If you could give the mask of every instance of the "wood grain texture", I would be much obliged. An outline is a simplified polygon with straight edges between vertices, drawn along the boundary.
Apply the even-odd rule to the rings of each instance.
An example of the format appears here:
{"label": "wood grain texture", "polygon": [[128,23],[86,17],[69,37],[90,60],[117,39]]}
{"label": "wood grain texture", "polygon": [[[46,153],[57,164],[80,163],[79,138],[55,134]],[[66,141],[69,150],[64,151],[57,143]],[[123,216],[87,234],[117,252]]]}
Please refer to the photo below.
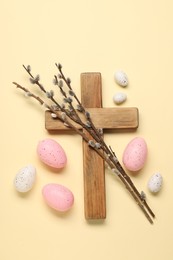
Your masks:
{"label": "wood grain texture", "polygon": [[[88,219],[102,219],[106,218],[106,207],[105,184],[104,160],[93,150],[91,149],[85,141],[83,141],[83,156],[84,154],[83,163],[84,186],[85,218]],[[102,94],[101,77],[101,73],[82,73],[81,76],[81,102],[85,108],[90,107],[90,108],[94,107],[98,108],[102,107]],[[85,132],[90,139],[93,139],[89,134]]]}
{"label": "wood grain texture", "polygon": [[[81,101],[83,105],[90,114],[93,122],[97,128],[103,128],[104,130],[126,129],[130,129],[134,130],[138,127],[139,121],[138,109],[134,107],[124,107],[102,108],[102,97],[101,74],[99,73],[81,73]],[[106,205],[105,186],[104,163],[103,159],[93,150],[91,149],[85,141],[83,141],[83,164],[84,186],[84,194],[85,216],[86,219],[102,219],[106,218]],[[45,115],[45,127],[48,131],[65,132],[73,131],[64,125],[61,121],[57,119],[53,119],[50,112],[46,110]],[[81,126],[76,124],[75,126],[79,129],[81,129]],[[89,136],[87,132],[84,133]],[[81,112],[79,116],[82,116]],[[91,135],[89,139],[92,139]]]}
{"label": "wood grain texture", "polygon": [[[119,108],[121,107],[116,107],[114,108],[87,108],[87,110],[90,114],[93,122],[97,128],[102,128],[106,130],[121,129],[133,129],[135,130],[138,126],[139,121],[138,117],[138,109],[134,107],[127,107]],[[50,131],[52,130],[63,131],[69,130],[60,120],[54,119],[51,117],[51,113],[48,111],[46,111],[45,116],[45,128]],[[77,129],[81,129],[81,126],[76,124]]]}

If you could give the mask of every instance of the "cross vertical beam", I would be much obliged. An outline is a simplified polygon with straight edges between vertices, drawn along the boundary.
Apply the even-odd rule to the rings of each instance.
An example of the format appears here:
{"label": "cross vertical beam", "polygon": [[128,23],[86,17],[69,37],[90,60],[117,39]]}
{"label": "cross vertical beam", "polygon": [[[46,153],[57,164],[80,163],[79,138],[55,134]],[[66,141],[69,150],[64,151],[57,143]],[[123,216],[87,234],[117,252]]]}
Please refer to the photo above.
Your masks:
{"label": "cross vertical beam", "polygon": [[[84,186],[84,193],[85,215],[85,219],[102,219],[106,218],[106,205],[105,186],[105,182],[104,163],[103,159],[92,149],[88,145],[83,139],[83,164]],[[101,108],[102,106],[102,94],[101,77],[101,73],[81,73],[81,102],[85,108]],[[85,131],[90,140],[92,137]]]}

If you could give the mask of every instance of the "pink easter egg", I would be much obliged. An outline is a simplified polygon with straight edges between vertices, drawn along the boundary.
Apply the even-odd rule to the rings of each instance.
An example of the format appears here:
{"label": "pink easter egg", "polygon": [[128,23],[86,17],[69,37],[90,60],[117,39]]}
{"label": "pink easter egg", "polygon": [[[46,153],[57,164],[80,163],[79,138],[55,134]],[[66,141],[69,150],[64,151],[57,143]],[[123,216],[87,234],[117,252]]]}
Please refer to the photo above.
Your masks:
{"label": "pink easter egg", "polygon": [[65,167],[65,166],[67,162],[67,158],[65,152],[59,143],[58,144],[55,140],[47,138],[39,142],[37,148],[37,153],[41,161],[47,165],[48,165],[54,168],[59,169]]}
{"label": "pink easter egg", "polygon": [[45,201],[50,207],[58,211],[63,212],[68,211],[72,206],[74,202],[74,198],[73,194],[69,189],[64,186],[59,184],[55,184],[51,183],[44,186],[42,190],[42,194]]}
{"label": "pink easter egg", "polygon": [[136,137],[129,142],[124,151],[122,160],[124,165],[127,170],[134,171],[134,172],[138,171],[143,168],[144,165],[146,161],[148,151],[147,146],[147,145],[144,139],[140,137]]}

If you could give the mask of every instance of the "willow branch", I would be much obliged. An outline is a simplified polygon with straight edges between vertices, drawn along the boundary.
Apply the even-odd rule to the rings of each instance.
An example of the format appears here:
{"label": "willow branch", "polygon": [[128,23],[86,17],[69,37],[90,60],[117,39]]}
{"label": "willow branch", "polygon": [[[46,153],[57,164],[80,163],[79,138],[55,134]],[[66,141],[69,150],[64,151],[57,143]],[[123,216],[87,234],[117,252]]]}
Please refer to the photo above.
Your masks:
{"label": "willow branch", "polygon": [[[54,84],[58,87],[63,99],[63,103],[61,105],[55,98],[53,90],[47,91],[40,82],[40,76],[38,75],[34,77],[31,71],[31,66],[23,66],[25,70],[26,70],[30,77],[30,82],[38,87],[52,103],[52,105],[48,105],[44,100],[37,96],[29,90],[14,82],[13,83],[15,86],[25,92],[26,96],[32,97],[40,104],[45,106],[48,110],[52,112],[52,117],[59,120],[67,127],[74,129],[92,149],[96,151],[99,156],[107,163],[109,167],[112,171],[121,181],[132,196],[150,223],[153,223],[152,217],[153,219],[155,216],[153,212],[147,203],[145,198],[137,189],[131,179],[127,174],[118,160],[116,155],[110,146],[108,147],[104,140],[102,135],[102,131],[96,128],[89,113],[85,109],[73,90],[71,86],[71,80],[65,77],[63,73],[61,64],[55,64],[58,69],[59,74],[54,76]],[[82,127],[83,132],[77,128],[74,123],[76,123]],[[91,141],[85,133],[86,130],[93,139]],[[64,83],[64,82],[68,90],[68,95],[64,87]],[[75,108],[73,102],[75,101],[77,106],[77,111]],[[80,113],[84,114],[84,120],[80,115]]]}

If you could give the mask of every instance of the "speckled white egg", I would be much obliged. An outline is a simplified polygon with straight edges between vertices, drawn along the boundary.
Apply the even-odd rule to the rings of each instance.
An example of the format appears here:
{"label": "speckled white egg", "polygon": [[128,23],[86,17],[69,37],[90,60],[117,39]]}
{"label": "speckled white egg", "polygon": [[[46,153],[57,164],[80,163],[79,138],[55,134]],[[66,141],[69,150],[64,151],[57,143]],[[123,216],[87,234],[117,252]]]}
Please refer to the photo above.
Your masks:
{"label": "speckled white egg", "polygon": [[126,74],[126,73],[121,70],[117,71],[116,71],[114,75],[114,80],[115,78],[116,83],[122,87],[126,87],[128,84],[128,78]]}
{"label": "speckled white egg", "polygon": [[33,186],[35,182],[36,176],[36,170],[34,166],[30,164],[20,169],[17,173],[14,180],[14,185],[17,191],[24,193],[27,192],[32,189]]}
{"label": "speckled white egg", "polygon": [[148,182],[148,188],[150,192],[155,193],[159,192],[161,190],[163,182],[163,179],[160,173],[154,173],[156,174],[152,175]]}
{"label": "speckled white egg", "polygon": [[113,97],[113,101],[117,104],[121,104],[126,101],[127,97],[125,93],[124,93],[118,92],[120,93],[116,93]]}

